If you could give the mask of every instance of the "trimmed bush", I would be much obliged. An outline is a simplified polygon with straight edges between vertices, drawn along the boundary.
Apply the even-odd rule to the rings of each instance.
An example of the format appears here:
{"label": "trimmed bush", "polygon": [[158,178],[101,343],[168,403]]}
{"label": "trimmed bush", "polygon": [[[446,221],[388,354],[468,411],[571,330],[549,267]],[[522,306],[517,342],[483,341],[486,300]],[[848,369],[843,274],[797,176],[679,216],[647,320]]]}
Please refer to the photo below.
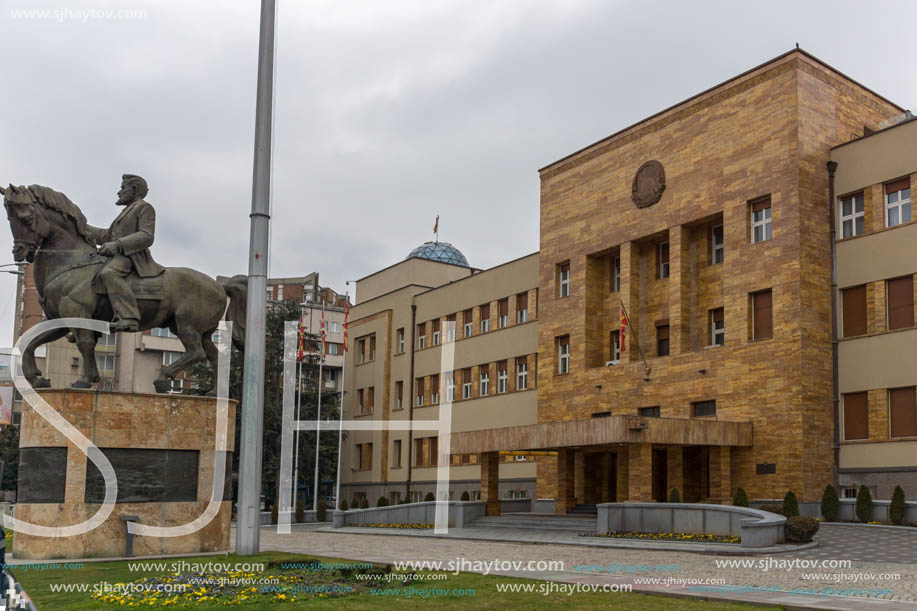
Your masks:
{"label": "trimmed bush", "polygon": [[865,523],[869,521],[871,516],[873,501],[868,487],[864,485],[861,485],[858,491],[856,499],[855,511],[858,521]]}
{"label": "trimmed bush", "polygon": [[470,496],[467,490],[461,494],[460,500],[463,501],[470,501]]}
{"label": "trimmed bush", "polygon": [[326,502],[324,498],[321,498],[318,503],[316,513],[316,521],[320,522],[324,522],[326,519],[327,506]]}
{"label": "trimmed bush", "polygon": [[271,508],[271,524],[276,525],[278,522],[278,509],[277,505],[272,505]]}
{"label": "trimmed bush", "polygon": [[342,499],[339,509],[343,511],[347,511],[348,509],[348,504],[346,500],[347,499]]}
{"label": "trimmed bush", "polygon": [[356,496],[354,496],[351,503],[350,508],[355,509],[361,508],[361,504],[360,499]]}
{"label": "trimmed bush", "polygon": [[363,509],[368,509],[369,507],[368,499],[364,498],[360,501],[360,508]]}
{"label": "trimmed bush", "polygon": [[301,498],[297,500],[295,511],[295,519],[296,523],[302,523],[305,521],[304,516],[304,508],[303,503]]}
{"label": "trimmed bush", "polygon": [[784,510],[782,505],[776,504],[765,504],[758,507],[763,511],[774,513],[780,515],[785,515],[783,512]]}
{"label": "trimmed bush", "polygon": [[836,521],[840,507],[839,498],[833,485],[828,484],[826,487],[822,497],[820,509],[822,516],[826,521],[831,522]]}
{"label": "trimmed bush", "polygon": [[389,506],[389,502],[387,498],[381,495],[377,501],[376,507],[385,507]]}
{"label": "trimmed bush", "polygon": [[434,501],[435,499],[433,492],[429,492],[425,495],[424,500],[425,502]]}
{"label": "trimmed bush", "polygon": [[791,491],[788,491],[785,496],[783,502],[783,515],[788,518],[800,515],[798,505],[798,501],[795,494]]}
{"label": "trimmed bush", "polygon": [[669,503],[681,503],[680,495],[679,491],[678,491],[677,487],[671,490],[668,500]]}
{"label": "trimmed bush", "polygon": [[896,525],[902,524],[905,516],[906,506],[905,494],[903,490],[900,486],[896,486],[893,493],[889,511],[889,517],[891,522]]}
{"label": "trimmed bush", "polygon": [[785,530],[786,538],[789,542],[803,543],[810,542],[818,530],[820,525],[817,520],[813,518],[800,516],[788,517]]}
{"label": "trimmed bush", "polygon": [[732,506],[745,507],[749,507],[749,501],[747,493],[744,489],[740,487],[736,491],[733,497],[732,502]]}

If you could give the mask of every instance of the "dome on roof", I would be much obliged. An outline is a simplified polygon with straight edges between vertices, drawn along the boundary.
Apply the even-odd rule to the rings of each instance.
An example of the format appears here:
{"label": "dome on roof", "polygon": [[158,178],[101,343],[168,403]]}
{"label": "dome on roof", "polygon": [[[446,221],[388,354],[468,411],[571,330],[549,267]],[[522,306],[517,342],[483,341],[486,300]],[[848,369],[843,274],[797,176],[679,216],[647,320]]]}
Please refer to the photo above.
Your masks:
{"label": "dome on roof", "polygon": [[418,258],[469,267],[469,263],[463,254],[459,250],[449,243],[443,242],[432,242],[426,242],[412,251],[405,259]]}

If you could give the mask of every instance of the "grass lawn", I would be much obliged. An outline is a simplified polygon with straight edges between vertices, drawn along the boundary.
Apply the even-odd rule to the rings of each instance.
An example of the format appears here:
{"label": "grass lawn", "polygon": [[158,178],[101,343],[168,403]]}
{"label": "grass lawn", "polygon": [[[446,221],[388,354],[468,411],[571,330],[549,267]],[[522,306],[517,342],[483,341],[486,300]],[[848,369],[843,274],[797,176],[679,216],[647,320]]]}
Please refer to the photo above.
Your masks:
{"label": "grass lawn", "polygon": [[[394,603],[400,608],[441,608],[446,607],[488,609],[526,608],[531,609],[597,609],[612,606],[626,610],[690,609],[722,610],[749,608],[745,605],[629,593],[577,592],[571,595],[557,592],[546,595],[540,592],[510,593],[497,591],[496,584],[535,584],[536,590],[543,582],[466,573],[455,576],[450,573],[445,581],[430,579],[428,572],[420,572],[411,583],[385,582],[384,577],[368,581],[356,578],[361,571],[282,569],[279,563],[347,563],[356,561],[273,552],[241,557],[235,555],[163,559],[159,562],[219,563],[258,562],[265,564],[265,572],[253,576],[283,576],[282,583],[320,586],[334,584],[354,587],[354,592],[322,594],[289,591],[285,593],[253,591],[247,586],[232,590],[212,587],[203,594],[192,594],[190,600],[182,598],[171,604],[163,604],[170,594],[162,594],[163,599],[141,602],[142,594],[123,601],[107,602],[91,597],[92,586],[103,582],[108,584],[135,582],[142,579],[183,579],[167,571],[144,573],[129,571],[127,561],[84,563],[83,569],[30,570],[13,572],[40,610],[73,610],[110,609],[140,606],[147,608],[173,607],[210,609],[240,606],[255,609],[278,606],[290,608],[339,609],[377,609]],[[424,597],[416,592],[431,589],[445,590],[462,589],[475,591],[473,595],[440,595]],[[88,592],[51,592],[51,584],[90,584]],[[401,592],[398,596],[371,594],[373,590],[391,590],[412,587],[415,592],[411,597]],[[391,569],[385,565],[377,565],[363,573],[384,574]]]}

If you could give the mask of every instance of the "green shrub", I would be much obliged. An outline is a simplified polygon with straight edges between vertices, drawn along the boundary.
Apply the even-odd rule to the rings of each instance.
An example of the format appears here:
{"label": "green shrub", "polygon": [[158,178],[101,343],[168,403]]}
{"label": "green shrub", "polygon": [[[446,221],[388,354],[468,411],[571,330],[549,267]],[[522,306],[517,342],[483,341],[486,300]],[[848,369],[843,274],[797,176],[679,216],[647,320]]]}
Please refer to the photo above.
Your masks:
{"label": "green shrub", "polygon": [[900,525],[904,520],[906,508],[905,494],[903,490],[900,486],[896,486],[893,493],[889,511],[889,517],[891,522],[896,525]]}
{"label": "green shrub", "polygon": [[303,503],[301,498],[297,500],[295,511],[295,519],[296,523],[302,523],[305,521],[304,514],[304,508]]}
{"label": "green shrub", "polygon": [[801,543],[810,542],[820,527],[817,520],[813,518],[800,516],[788,517],[785,529],[786,535],[786,539],[790,542]]}
{"label": "green shrub", "polygon": [[425,495],[424,500],[426,502],[433,501],[436,499],[435,498],[432,492],[429,492]]}
{"label": "green shrub", "polygon": [[389,506],[389,502],[387,498],[381,495],[377,501],[376,507],[385,507]]}
{"label": "green shrub", "polygon": [[758,507],[763,511],[774,513],[780,515],[784,515],[783,510],[784,512],[783,506],[779,504],[765,504]]}
{"label": "green shrub", "polygon": [[839,513],[840,505],[839,498],[835,488],[829,484],[826,487],[822,497],[820,509],[822,516],[827,522],[835,522]]}
{"label": "green shrub", "polygon": [[317,508],[315,518],[317,522],[323,522],[326,520],[327,506],[326,502],[324,498],[323,498],[318,501]]}
{"label": "green shrub", "polygon": [[732,502],[732,506],[745,507],[749,507],[749,501],[747,493],[744,489],[740,487],[736,491],[733,497]]}
{"label": "green shrub", "polygon": [[271,506],[271,524],[276,525],[278,522],[278,508],[276,504]]}
{"label": "green shrub", "polygon": [[792,491],[788,491],[783,500],[783,513],[787,518],[799,516],[798,502],[796,496]]}
{"label": "green shrub", "polygon": [[461,501],[470,501],[470,496],[468,490],[464,491],[463,492],[460,498]]}
{"label": "green shrub", "polygon": [[869,521],[871,516],[873,502],[870,491],[865,485],[861,485],[857,494],[856,500],[855,511],[858,521],[865,523]]}
{"label": "green shrub", "polygon": [[360,501],[360,508],[363,509],[368,509],[369,507],[368,499],[364,498]]}
{"label": "green shrub", "polygon": [[347,499],[342,499],[339,509],[343,511],[347,511],[348,509],[348,504],[346,500]]}
{"label": "green shrub", "polygon": [[669,503],[680,503],[681,501],[679,492],[677,486],[671,490],[668,500]]}
{"label": "green shrub", "polygon": [[361,504],[360,499],[356,496],[354,496],[350,506],[352,509],[356,509],[361,508]]}

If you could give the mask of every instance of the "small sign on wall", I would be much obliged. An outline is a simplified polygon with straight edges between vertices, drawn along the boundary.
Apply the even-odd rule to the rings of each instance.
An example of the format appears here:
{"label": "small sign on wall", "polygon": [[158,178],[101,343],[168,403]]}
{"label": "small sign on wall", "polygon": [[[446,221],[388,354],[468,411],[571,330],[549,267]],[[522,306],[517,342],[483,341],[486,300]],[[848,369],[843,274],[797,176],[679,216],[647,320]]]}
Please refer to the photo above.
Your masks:
{"label": "small sign on wall", "polygon": [[775,463],[758,463],[756,466],[756,475],[775,474],[776,472],[776,467]]}

